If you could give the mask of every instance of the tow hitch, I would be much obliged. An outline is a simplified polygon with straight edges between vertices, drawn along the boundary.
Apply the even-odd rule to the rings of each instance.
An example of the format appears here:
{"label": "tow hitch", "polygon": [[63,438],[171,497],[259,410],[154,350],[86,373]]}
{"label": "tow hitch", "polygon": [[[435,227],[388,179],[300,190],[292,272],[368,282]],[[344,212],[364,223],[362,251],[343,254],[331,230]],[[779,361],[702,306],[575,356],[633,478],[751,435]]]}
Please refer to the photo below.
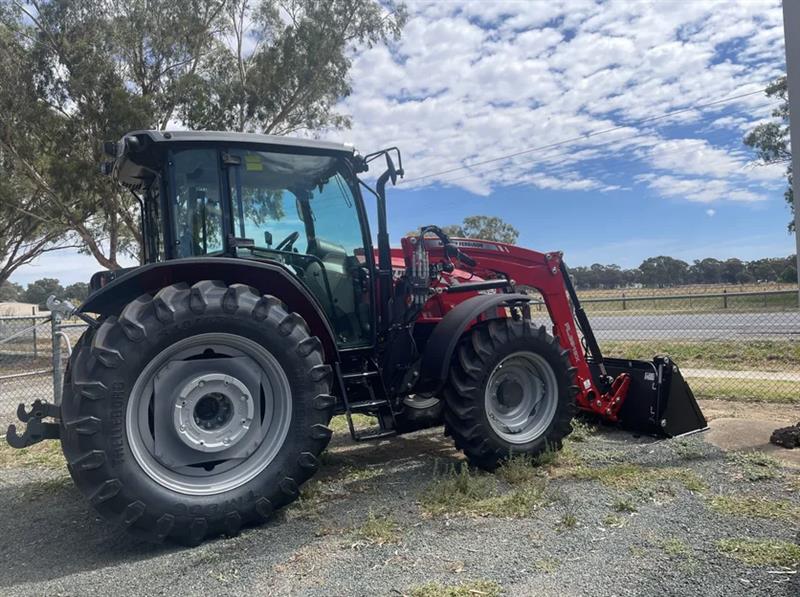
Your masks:
{"label": "tow hitch", "polygon": [[30,411],[27,411],[24,404],[19,404],[17,411],[17,416],[20,421],[26,424],[26,428],[21,435],[17,434],[17,429],[15,424],[9,425],[6,435],[6,441],[13,448],[24,448],[48,439],[60,439],[60,425],[56,422],[43,421],[44,418],[60,419],[60,407],[38,399],[33,402]]}

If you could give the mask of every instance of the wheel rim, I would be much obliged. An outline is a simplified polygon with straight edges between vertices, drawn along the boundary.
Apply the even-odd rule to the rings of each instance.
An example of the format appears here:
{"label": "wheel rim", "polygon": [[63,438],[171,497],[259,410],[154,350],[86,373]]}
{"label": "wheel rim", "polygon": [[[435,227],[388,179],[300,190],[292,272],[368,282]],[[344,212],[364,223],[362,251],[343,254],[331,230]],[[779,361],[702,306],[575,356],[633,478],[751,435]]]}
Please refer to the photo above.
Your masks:
{"label": "wheel rim", "polygon": [[287,376],[277,359],[261,345],[247,338],[227,333],[205,333],[181,340],[164,350],[148,363],[135,382],[127,405],[126,431],[129,445],[136,461],[149,477],[164,487],[187,495],[212,495],[240,487],[261,473],[274,459],[288,435],[292,412],[291,390]]}
{"label": "wheel rim", "polygon": [[531,442],[545,433],[555,415],[558,403],[558,385],[555,373],[551,366],[541,355],[531,352],[518,352],[507,356],[498,363],[491,373],[486,386],[485,397],[485,407],[488,419],[493,431],[506,441],[513,444],[523,444]]}
{"label": "wheel rim", "polygon": [[423,410],[431,408],[437,405],[440,401],[440,399],[434,396],[429,396],[421,394],[419,395],[411,395],[403,398],[404,405],[412,409]]}

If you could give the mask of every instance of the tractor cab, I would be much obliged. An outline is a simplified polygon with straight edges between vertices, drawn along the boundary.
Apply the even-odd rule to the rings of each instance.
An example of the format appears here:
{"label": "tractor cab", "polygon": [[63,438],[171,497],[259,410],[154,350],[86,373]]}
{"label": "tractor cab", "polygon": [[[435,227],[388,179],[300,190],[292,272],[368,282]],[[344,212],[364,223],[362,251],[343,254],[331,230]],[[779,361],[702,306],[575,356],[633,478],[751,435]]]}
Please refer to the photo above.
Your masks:
{"label": "tractor cab", "polygon": [[278,263],[299,279],[315,298],[333,326],[337,343],[342,349],[372,345],[374,332],[370,274],[374,269],[369,227],[355,173],[366,168],[364,161],[350,146],[326,142],[241,133],[140,131],[128,134],[118,143],[107,144],[106,151],[114,160],[106,164],[107,172],[136,194],[143,206],[144,252],[146,263],[201,257],[230,257]]}

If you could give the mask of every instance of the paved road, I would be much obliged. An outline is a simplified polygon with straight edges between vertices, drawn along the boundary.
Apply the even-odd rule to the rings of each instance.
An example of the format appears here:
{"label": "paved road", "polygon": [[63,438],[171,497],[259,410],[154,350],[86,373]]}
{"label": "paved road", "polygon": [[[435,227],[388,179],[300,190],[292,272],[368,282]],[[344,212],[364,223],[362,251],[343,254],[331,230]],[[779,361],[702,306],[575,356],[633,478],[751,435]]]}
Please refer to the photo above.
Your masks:
{"label": "paved road", "polygon": [[590,322],[599,340],[653,340],[658,339],[703,340],[718,339],[722,340],[739,339],[793,339],[800,340],[800,311],[793,312],[676,314],[632,315],[617,316],[591,315]]}

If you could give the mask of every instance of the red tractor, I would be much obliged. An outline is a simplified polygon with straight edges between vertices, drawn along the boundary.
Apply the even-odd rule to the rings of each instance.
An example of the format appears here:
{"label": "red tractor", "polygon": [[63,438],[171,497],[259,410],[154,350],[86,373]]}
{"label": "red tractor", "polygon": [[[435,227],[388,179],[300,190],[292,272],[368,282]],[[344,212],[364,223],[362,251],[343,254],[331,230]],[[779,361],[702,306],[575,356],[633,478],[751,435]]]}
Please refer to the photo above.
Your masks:
{"label": "red tractor", "polygon": [[[170,539],[191,544],[262,521],[298,496],[300,486],[320,467],[319,456],[331,439],[330,417],[345,414],[355,441],[375,439],[441,424],[472,464],[491,471],[510,456],[560,448],[578,408],[643,433],[673,436],[706,427],[704,418],[678,368],[663,356],[651,362],[603,359],[560,252],[541,253],[497,242],[448,238],[437,226],[426,226],[391,250],[387,230],[385,186],[403,174],[399,151],[395,147],[362,157],[346,145],[253,134],[139,131],[107,145],[105,171],[136,196],[141,205],[145,264],[125,270],[100,272],[91,277],[91,295],[75,313],[90,325],[75,347],[66,370],[62,404],[35,403],[32,411],[19,410],[28,428],[19,436],[12,425],[6,437],[12,446],[23,447],[44,439],[59,438],[74,482],[102,515],[154,540]],[[522,288],[539,291],[553,326],[534,326],[530,309],[537,299]],[[373,248],[362,188],[377,199],[377,250]],[[353,412],[378,417],[379,430],[359,435],[351,424]],[[373,190],[357,177],[380,157],[387,163]]]}

